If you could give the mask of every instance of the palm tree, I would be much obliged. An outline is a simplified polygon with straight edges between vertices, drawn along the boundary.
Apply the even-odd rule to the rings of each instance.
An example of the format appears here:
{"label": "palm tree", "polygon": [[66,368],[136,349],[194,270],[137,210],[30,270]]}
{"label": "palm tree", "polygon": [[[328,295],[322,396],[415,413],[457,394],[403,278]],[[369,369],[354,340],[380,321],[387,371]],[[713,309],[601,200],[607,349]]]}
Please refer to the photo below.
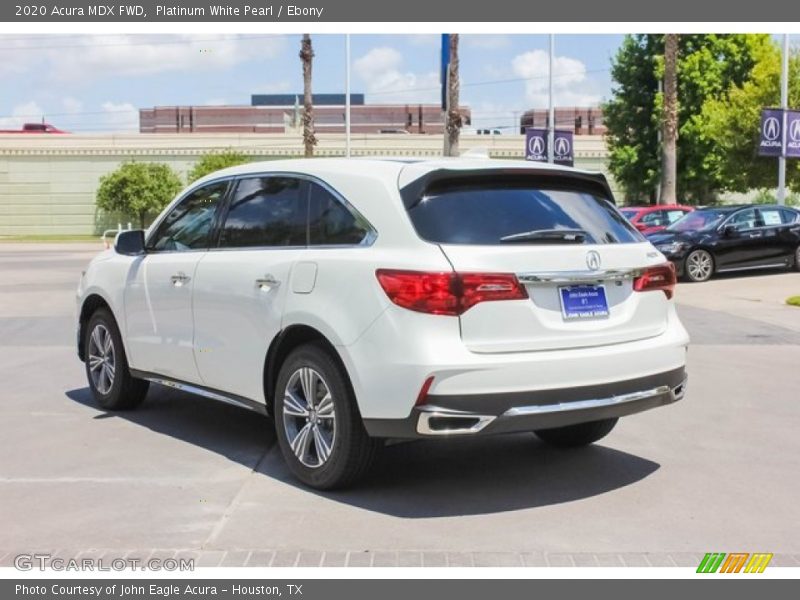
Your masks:
{"label": "palm tree", "polygon": [[448,84],[447,108],[444,141],[444,156],[459,156],[459,137],[462,119],[459,109],[459,91],[460,87],[459,74],[459,59],[458,54],[459,34],[450,34],[449,39],[449,49],[450,59]]}
{"label": "palm tree", "polygon": [[664,66],[664,81],[662,127],[662,163],[661,186],[659,198],[659,204],[673,204],[677,203],[676,187],[677,171],[678,102],[677,79],[677,67],[679,34],[665,34]]}
{"label": "palm tree", "polygon": [[307,158],[313,156],[314,150],[317,140],[314,134],[314,124],[312,94],[312,65],[314,54],[311,39],[309,34],[303,34],[299,56],[302,62],[304,95],[304,107],[302,119],[303,127],[304,154]]}

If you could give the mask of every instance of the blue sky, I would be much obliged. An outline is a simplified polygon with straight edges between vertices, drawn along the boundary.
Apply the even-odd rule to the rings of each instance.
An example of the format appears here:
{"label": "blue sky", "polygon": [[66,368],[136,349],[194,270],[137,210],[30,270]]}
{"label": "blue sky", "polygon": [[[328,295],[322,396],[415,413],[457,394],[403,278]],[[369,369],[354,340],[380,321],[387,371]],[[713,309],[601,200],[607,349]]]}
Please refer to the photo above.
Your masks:
{"label": "blue sky", "polygon": [[[0,128],[16,128],[23,122],[44,119],[56,126],[75,132],[134,131],[138,128],[138,108],[173,104],[250,104],[250,93],[295,93],[302,90],[298,35],[107,35],[24,36],[0,35],[0,75],[5,83],[0,94]],[[544,35],[462,35],[461,52],[462,102],[472,107],[474,124],[483,127],[510,127],[524,109],[547,106],[548,37]],[[439,35],[355,35],[351,37],[352,92],[364,92],[369,103],[403,103],[438,102]],[[558,35],[556,39],[555,94],[557,106],[591,106],[610,96],[610,60],[623,40],[621,35]],[[314,90],[318,92],[342,92],[344,87],[344,35],[315,35]]]}

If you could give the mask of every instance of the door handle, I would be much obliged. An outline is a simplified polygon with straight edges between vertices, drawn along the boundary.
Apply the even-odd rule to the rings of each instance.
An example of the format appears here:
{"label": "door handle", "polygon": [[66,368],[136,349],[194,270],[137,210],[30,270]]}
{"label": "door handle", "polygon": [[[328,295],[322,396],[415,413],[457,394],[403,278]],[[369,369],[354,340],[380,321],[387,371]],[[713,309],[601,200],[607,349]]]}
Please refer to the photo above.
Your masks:
{"label": "door handle", "polygon": [[180,287],[187,283],[191,278],[181,271],[176,274],[171,276],[171,281],[174,287]]}
{"label": "door handle", "polygon": [[258,288],[264,291],[268,291],[272,288],[278,287],[280,283],[273,275],[268,274],[261,278],[255,279],[255,283]]}

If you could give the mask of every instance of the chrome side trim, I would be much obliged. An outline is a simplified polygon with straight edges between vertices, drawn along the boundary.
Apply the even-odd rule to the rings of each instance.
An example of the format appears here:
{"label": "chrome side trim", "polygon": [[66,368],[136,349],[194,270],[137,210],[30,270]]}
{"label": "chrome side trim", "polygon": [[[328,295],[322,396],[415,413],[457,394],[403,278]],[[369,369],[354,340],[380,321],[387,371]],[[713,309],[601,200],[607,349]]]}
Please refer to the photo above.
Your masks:
{"label": "chrome side trim", "polygon": [[[421,434],[430,435],[452,435],[471,434],[478,433],[493,421],[497,417],[486,415],[480,415],[472,413],[433,406],[424,406],[420,408],[420,413],[417,425],[417,432]],[[470,425],[462,428],[448,429],[432,429],[430,425],[430,420],[434,418],[446,418],[463,419],[467,421],[478,421]]]}
{"label": "chrome side trim", "polygon": [[[611,397],[567,402],[554,404],[523,406],[509,409],[501,416],[510,417],[554,413],[612,406],[645,399],[674,392],[669,386],[665,385],[647,390],[639,391]],[[675,388],[681,390],[682,395],[685,382]]]}
{"label": "chrome side trim", "polygon": [[606,269],[590,271],[568,271],[546,272],[524,272],[516,274],[519,281],[524,284],[556,283],[560,284],[585,283],[607,281],[620,281],[633,279],[642,273],[642,269],[636,268],[630,268],[626,269]]}
{"label": "chrome side trim", "polygon": [[780,268],[786,268],[790,260],[788,255],[786,259],[783,263],[774,263],[763,265],[759,265],[739,267],[721,268],[717,270],[718,273],[731,272],[753,270],[763,269]]}
{"label": "chrome side trim", "polygon": [[215,391],[185,383],[150,375],[141,377],[141,378],[153,383],[176,389],[204,397],[263,414],[267,414],[266,406],[262,404],[249,399],[226,395],[220,392]]}

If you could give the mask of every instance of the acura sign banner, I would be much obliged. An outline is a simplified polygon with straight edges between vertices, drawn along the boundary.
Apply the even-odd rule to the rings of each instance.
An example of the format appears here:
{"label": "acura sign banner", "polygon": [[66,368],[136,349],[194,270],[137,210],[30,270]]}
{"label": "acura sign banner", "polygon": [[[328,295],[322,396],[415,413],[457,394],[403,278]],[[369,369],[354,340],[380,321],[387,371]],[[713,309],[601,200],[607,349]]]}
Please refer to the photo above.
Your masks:
{"label": "acura sign banner", "polygon": [[[526,128],[525,151],[525,159],[531,161],[544,162],[548,162],[548,130],[543,128]],[[573,166],[574,162],[574,140],[572,131],[560,131],[556,130],[554,133],[554,163],[567,166]]]}
{"label": "acura sign banner", "polygon": [[800,111],[769,108],[762,110],[760,130],[759,156],[795,158],[800,158]]}
{"label": "acura sign banner", "polygon": [[786,124],[786,130],[787,134],[786,139],[786,147],[785,156],[788,158],[800,158],[800,111],[787,111]]}
{"label": "acura sign banner", "polygon": [[778,157],[782,155],[783,137],[782,133],[783,125],[783,111],[779,109],[762,109],[760,132],[759,156],[767,156]]}

